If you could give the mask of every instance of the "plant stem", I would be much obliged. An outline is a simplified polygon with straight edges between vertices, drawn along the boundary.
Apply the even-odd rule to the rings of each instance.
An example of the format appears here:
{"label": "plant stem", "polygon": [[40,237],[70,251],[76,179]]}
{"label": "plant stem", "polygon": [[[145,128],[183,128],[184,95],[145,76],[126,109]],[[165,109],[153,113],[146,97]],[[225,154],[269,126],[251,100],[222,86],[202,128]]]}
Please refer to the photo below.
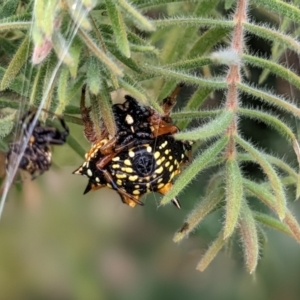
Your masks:
{"label": "plant stem", "polygon": [[[238,56],[241,57],[243,53],[243,23],[247,21],[247,13],[248,0],[238,0],[237,6],[235,14],[233,18],[235,24],[232,37],[231,48],[232,51],[237,53]],[[239,61],[234,64],[230,65],[227,75],[226,79],[228,86],[228,91],[226,101],[226,109],[231,110],[236,113],[238,109],[239,105],[238,98],[238,83],[241,82],[241,76],[240,72],[241,66]],[[226,155],[227,159],[235,159],[236,153],[234,138],[237,132],[237,116],[232,121],[227,130],[227,134],[229,137],[230,142],[226,148]]]}

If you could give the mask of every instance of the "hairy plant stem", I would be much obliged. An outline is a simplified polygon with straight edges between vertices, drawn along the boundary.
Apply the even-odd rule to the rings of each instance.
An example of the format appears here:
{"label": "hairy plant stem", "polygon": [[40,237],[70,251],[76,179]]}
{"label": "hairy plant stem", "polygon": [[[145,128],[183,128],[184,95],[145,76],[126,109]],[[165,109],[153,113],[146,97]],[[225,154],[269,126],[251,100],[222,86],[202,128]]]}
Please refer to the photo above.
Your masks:
{"label": "hairy plant stem", "polygon": [[[247,0],[238,1],[236,12],[234,16],[234,20],[235,24],[233,32],[231,47],[232,51],[236,52],[240,58],[243,53],[243,23],[246,22]],[[228,87],[228,91],[226,101],[226,109],[231,110],[236,113],[239,107],[238,96],[238,83],[241,82],[241,76],[240,71],[241,67],[239,63],[230,65],[226,80]],[[230,139],[233,140],[233,136],[236,135],[237,129],[237,118],[234,118],[228,128],[227,133]],[[234,140],[228,144],[226,155],[228,159],[235,157],[235,147]]]}
{"label": "hairy plant stem", "polygon": [[[237,114],[239,106],[238,96],[239,98],[238,85],[241,81],[241,70],[240,59],[239,59],[230,65],[226,78],[228,89],[226,100],[225,109],[234,113],[235,114],[226,131],[229,141],[225,149],[226,167],[226,206],[225,221],[224,234],[223,238],[226,239],[232,235],[237,224],[241,208],[241,204],[243,199],[243,191],[242,186],[234,184],[241,181],[241,173],[240,173],[237,160],[235,138],[238,129],[237,120]],[[237,54],[238,59],[243,55],[243,24],[246,20],[247,0],[239,0],[237,4],[236,11],[233,19],[235,24],[231,44],[231,51]]]}

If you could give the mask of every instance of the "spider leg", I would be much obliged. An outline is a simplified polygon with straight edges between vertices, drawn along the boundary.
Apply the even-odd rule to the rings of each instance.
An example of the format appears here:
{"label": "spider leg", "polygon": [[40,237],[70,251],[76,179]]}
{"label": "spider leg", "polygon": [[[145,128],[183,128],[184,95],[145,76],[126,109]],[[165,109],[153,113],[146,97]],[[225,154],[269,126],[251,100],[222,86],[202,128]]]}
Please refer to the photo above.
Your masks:
{"label": "spider leg", "polygon": [[115,148],[115,152],[118,153],[119,153],[124,150],[127,149],[131,148],[134,144],[134,141],[131,141],[123,145],[116,146]]}
{"label": "spider leg", "polygon": [[[19,121],[20,124],[24,125],[23,129],[26,130],[28,126],[25,125],[31,124],[34,118],[35,114],[35,110],[30,110],[28,111],[23,115]],[[29,118],[27,122],[24,121],[28,118]]]}
{"label": "spider leg", "polygon": [[184,83],[179,83],[170,95],[163,100],[163,102],[162,107],[165,114],[165,116],[169,116],[172,110],[175,105],[177,100],[177,96],[179,93],[181,89],[184,85]]}
{"label": "spider leg", "polygon": [[112,154],[108,154],[100,159],[97,163],[96,165],[99,170],[103,170],[106,165],[111,162],[111,160],[118,154],[116,153],[110,153]]}
{"label": "spider leg", "polygon": [[33,132],[29,140],[30,145],[31,144],[35,144],[41,146],[48,144],[60,145],[65,143],[65,141],[58,130],[56,128],[46,127],[36,127]]}
{"label": "spider leg", "polygon": [[151,115],[148,120],[149,120],[149,122],[152,126],[151,130],[154,138],[162,135],[169,134],[173,134],[177,132],[178,132],[178,127],[171,123],[171,121],[170,114],[172,110],[176,103],[178,93],[184,85],[183,83],[179,83],[170,95],[163,100],[162,109],[163,107],[164,115],[162,116],[153,110]]}
{"label": "spider leg", "polygon": [[109,148],[105,147],[107,146],[107,144],[103,145],[104,149],[100,148],[100,152],[104,155],[97,163],[96,165],[99,170],[105,169],[104,168],[105,166],[110,163],[113,158],[119,153],[125,149],[128,149],[133,146],[134,142],[133,141],[125,145],[120,145],[115,148],[114,147],[114,143],[111,143],[110,147]]}
{"label": "spider leg", "polygon": [[120,189],[117,191],[121,198],[122,202],[126,204],[131,207],[135,207],[137,204],[143,206],[144,206],[144,203],[140,201],[132,195],[131,195],[127,193],[121,189]]}
{"label": "spider leg", "polygon": [[157,137],[166,134],[173,134],[178,132],[178,127],[172,124],[168,124],[164,125],[164,123],[162,120],[162,124],[157,125],[153,125],[153,137]]}
{"label": "spider leg", "polygon": [[99,149],[102,155],[104,155],[113,154],[115,145],[117,142],[118,138],[116,137],[115,137],[111,139],[106,143]]}
{"label": "spider leg", "polygon": [[64,130],[60,132],[61,138],[61,140],[65,141],[63,143],[66,141],[67,135],[68,137],[70,130],[69,132],[69,128],[62,117],[58,117],[58,118],[63,129]]}
{"label": "spider leg", "polygon": [[94,130],[94,126],[93,122],[90,117],[91,107],[88,107],[88,109],[85,105],[86,85],[84,85],[82,89],[81,99],[80,104],[80,108],[82,119],[84,126],[84,134],[88,141],[92,143],[92,144],[97,141],[97,136],[95,131]]}
{"label": "spider leg", "polygon": [[[32,131],[31,135],[29,139],[29,143],[30,145],[37,144],[40,146],[46,145],[47,144],[60,145],[64,144],[69,133],[69,129],[62,117],[59,117],[60,122],[62,127],[63,127],[63,131],[59,131],[57,128],[53,127],[47,127],[41,126],[40,121],[37,121]],[[33,114],[32,114],[26,125],[22,125],[25,136],[28,136],[28,130],[30,126],[30,125],[33,121],[35,115]]]}
{"label": "spider leg", "polygon": [[[29,110],[28,112],[24,114],[19,122],[20,123],[24,134],[23,139],[28,137],[29,133],[29,129],[30,129],[33,123],[33,121],[36,115],[36,111],[34,110]],[[37,119],[36,123],[32,129],[32,137],[34,130],[40,126],[40,121],[38,120]],[[29,141],[33,143],[35,141]]]}
{"label": "spider leg", "polygon": [[[121,131],[118,135],[112,138],[105,143],[100,149],[101,154],[105,155],[113,153],[119,152],[125,149],[125,148],[133,145],[133,143],[129,142],[133,139],[132,136],[129,136],[124,139],[118,146],[118,144],[120,137],[120,136],[125,135]],[[126,136],[126,131],[125,134]]]}
{"label": "spider leg", "polygon": [[[43,137],[39,139],[46,141],[46,144],[57,145],[63,145],[66,141],[66,139],[69,134],[69,129],[65,123],[63,119],[60,119],[61,124],[63,122],[65,127],[64,130],[65,131],[59,131],[58,129],[54,128],[45,128],[43,132],[42,133]],[[42,140],[41,143],[42,145]]]}

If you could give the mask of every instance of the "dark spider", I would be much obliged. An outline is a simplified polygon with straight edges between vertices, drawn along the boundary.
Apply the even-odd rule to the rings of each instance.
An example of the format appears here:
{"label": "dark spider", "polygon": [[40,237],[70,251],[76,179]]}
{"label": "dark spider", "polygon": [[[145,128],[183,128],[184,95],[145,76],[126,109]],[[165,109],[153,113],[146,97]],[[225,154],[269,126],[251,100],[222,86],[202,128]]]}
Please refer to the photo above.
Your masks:
{"label": "dark spider", "polygon": [[[95,151],[84,164],[73,173],[87,176],[89,181],[84,193],[101,188],[106,186],[117,191],[120,195],[123,202],[133,207],[137,204],[144,204],[139,200],[143,195],[152,191],[157,192],[164,195],[172,186],[172,178],[180,173],[180,167],[189,162],[189,158],[187,154],[191,149],[189,142],[175,141],[172,135],[160,136],[148,143],[142,144],[121,152],[116,156],[106,165],[105,169],[100,170],[97,166],[98,159],[101,159],[101,151]],[[179,208],[181,207],[177,199],[173,199],[173,203]]]}
{"label": "dark spider", "polygon": [[[56,128],[42,125],[38,119],[35,125],[33,123],[35,116],[35,111],[29,111],[21,118],[20,122],[22,127],[22,138],[19,140],[9,145],[9,150],[6,157],[6,165],[7,169],[12,161],[16,161],[21,152],[23,143],[24,141],[28,140],[27,144],[19,164],[19,168],[26,171],[34,178],[48,170],[51,165],[51,159],[52,155],[49,145],[60,145],[64,144],[69,133],[69,129],[62,117],[58,119],[64,131],[60,131]],[[32,134],[29,133],[32,128]]]}
{"label": "dark spider", "polygon": [[[86,108],[84,102],[84,96],[82,97],[81,106],[82,117],[85,126],[84,131],[87,138],[92,144],[92,149],[85,155],[86,161],[73,173],[87,176],[89,181],[84,193],[107,186],[117,191],[120,195],[123,202],[133,207],[137,204],[143,204],[139,199],[142,195],[151,191],[155,191],[164,194],[172,187],[172,180],[174,176],[180,173],[180,166],[189,161],[189,157],[185,154],[191,150],[190,143],[175,140],[171,134],[178,132],[178,128],[171,122],[170,113],[176,102],[176,98],[181,86],[180,84],[170,96],[163,100],[163,114],[159,113],[149,106],[141,106],[135,99],[130,96],[125,96],[126,101],[122,104],[115,104],[112,109],[114,114],[117,131],[115,136],[111,138],[103,123],[100,123],[101,138],[97,137],[96,133],[94,129],[94,125],[89,116],[90,108]],[[176,206],[180,207],[179,203],[176,199],[172,199]]]}

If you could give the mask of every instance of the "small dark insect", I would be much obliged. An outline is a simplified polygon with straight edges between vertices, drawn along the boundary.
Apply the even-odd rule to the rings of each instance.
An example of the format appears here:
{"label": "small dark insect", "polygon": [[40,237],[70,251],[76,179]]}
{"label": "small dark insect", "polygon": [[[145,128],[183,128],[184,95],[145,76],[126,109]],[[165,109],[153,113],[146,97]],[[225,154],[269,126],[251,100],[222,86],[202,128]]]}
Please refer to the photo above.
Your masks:
{"label": "small dark insect", "polygon": [[[172,135],[179,130],[171,121],[170,114],[172,108],[176,102],[176,97],[180,87],[177,87],[175,91],[163,101],[163,106],[164,114],[160,114],[151,107],[143,106],[139,105],[137,101],[130,96],[125,96],[125,103],[112,105],[117,128],[117,132],[114,137],[110,138],[105,126],[100,122],[102,136],[98,139],[94,130],[94,125],[89,117],[89,109],[85,108],[84,101],[81,102],[82,117],[85,125],[84,131],[87,138],[92,144],[92,148],[86,155],[86,161],[73,173],[87,176],[89,181],[84,193],[101,188],[106,186],[117,191],[121,197],[122,201],[132,207],[144,204],[139,200],[143,195],[152,191],[164,194],[168,192],[172,186],[172,181],[174,176],[180,173],[181,166],[189,161],[189,154],[191,147],[189,142],[176,141]],[[178,207],[181,207],[177,199],[173,199],[173,203]]]}
{"label": "small dark insect", "polygon": [[30,137],[29,135],[35,116],[35,111],[31,110],[24,114],[20,121],[22,130],[22,138],[19,140],[9,145],[9,150],[6,156],[6,169],[14,161],[16,161],[21,152],[24,141],[28,141],[18,167],[28,172],[31,176],[34,179],[46,171],[50,168],[52,155],[50,145],[60,145],[64,144],[69,133],[69,129],[63,118],[58,118],[63,129],[61,132],[57,128],[43,125],[38,119],[33,128]]}

